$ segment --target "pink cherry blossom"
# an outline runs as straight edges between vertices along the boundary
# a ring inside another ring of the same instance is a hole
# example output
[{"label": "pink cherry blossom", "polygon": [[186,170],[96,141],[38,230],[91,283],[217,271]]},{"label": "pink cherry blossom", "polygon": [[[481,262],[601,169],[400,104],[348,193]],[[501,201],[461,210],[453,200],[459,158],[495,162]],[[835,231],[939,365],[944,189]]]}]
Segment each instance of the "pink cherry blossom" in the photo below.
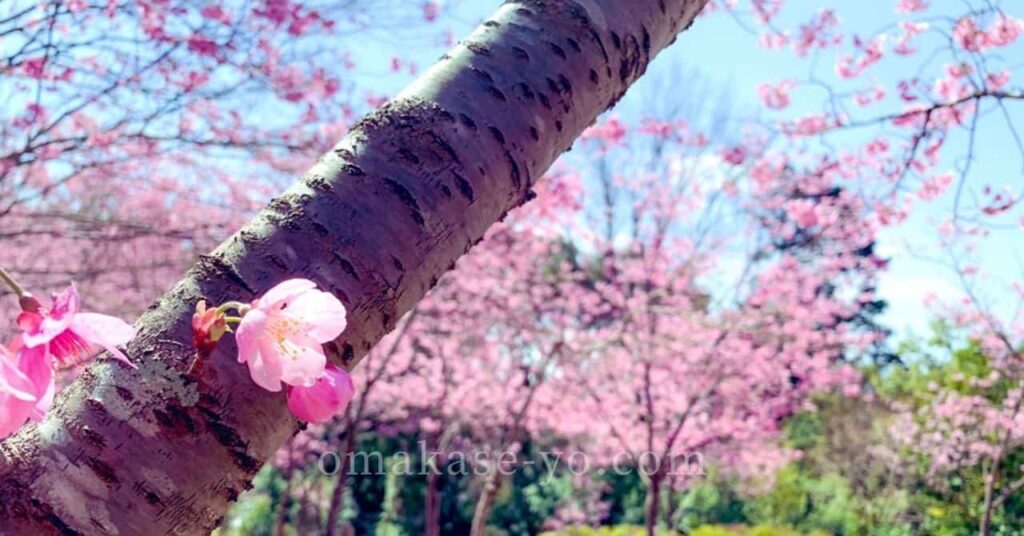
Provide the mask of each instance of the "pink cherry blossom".
[{"label": "pink cherry blossom", "polygon": [[53,360],[47,355],[42,347],[28,348],[23,346],[22,338],[17,338],[11,346],[11,351],[16,353],[16,366],[30,380],[31,392],[35,400],[29,416],[32,421],[40,421],[52,405],[56,389]]},{"label": "pink cherry blossom", "polygon": [[616,117],[612,116],[608,120],[592,126],[582,133],[581,139],[586,140],[596,140],[609,146],[616,146],[622,143],[626,135],[626,130],[623,123]]},{"label": "pink cherry blossom", "polygon": [[816,206],[813,201],[805,199],[798,199],[786,203],[785,208],[787,215],[795,224],[801,228],[808,228],[817,224],[819,220],[817,213]]},{"label": "pink cherry blossom", "polygon": [[726,162],[733,165],[741,165],[746,159],[747,155],[743,147],[737,146],[722,151],[722,159]]},{"label": "pink cherry blossom", "polygon": [[6,437],[19,429],[27,420],[36,401],[30,380],[17,366],[14,359],[5,348],[0,347],[0,438]]},{"label": "pink cherry blossom", "polygon": [[1004,47],[1014,43],[1021,32],[1024,25],[1020,20],[1015,20],[1000,14],[986,29],[980,28],[976,19],[970,15],[960,19],[953,28],[953,37],[955,42],[964,49],[971,52],[981,52],[991,48]]},{"label": "pink cherry blossom", "polygon": [[282,381],[288,385],[311,387],[325,374],[326,358],[321,345],[338,337],[346,327],[346,311],[344,305],[333,295],[316,289],[316,283],[303,279],[289,279],[275,286],[252,304],[252,309],[243,317],[236,334],[240,363],[247,363],[254,383],[270,391],[280,391]]},{"label": "pink cherry blossom", "polygon": [[189,50],[204,56],[213,56],[217,54],[219,47],[216,42],[205,36],[198,34],[194,34],[188,38],[187,46]]},{"label": "pink cherry blossom", "polygon": [[1010,72],[1006,70],[1003,70],[997,73],[990,73],[986,75],[986,85],[989,90],[996,91],[1000,90],[1010,81]]},{"label": "pink cherry blossom", "polygon": [[18,349],[16,357],[6,348],[0,345],[0,439],[15,432],[29,420],[40,421],[52,403],[55,390],[53,367],[42,346],[34,348],[23,348],[20,341],[15,342],[14,348]]},{"label": "pink cherry blossom", "polygon": [[759,38],[758,45],[767,49],[779,49],[785,46],[790,42],[790,38],[787,34],[779,32],[773,32],[769,31],[762,34]]},{"label": "pink cherry blossom", "polygon": [[876,86],[863,91],[861,91],[856,93],[853,98],[855,103],[859,106],[867,106],[879,102],[884,99],[886,95],[886,89],[882,86]]},{"label": "pink cherry blossom", "polygon": [[978,28],[974,19],[970,17],[966,17],[959,20],[954,28],[954,38],[959,45],[966,50],[977,51],[983,47],[986,35]]},{"label": "pink cherry blossom", "polygon": [[213,5],[203,7],[200,11],[200,13],[204,18],[216,21],[226,25],[231,25],[231,17],[229,13],[219,6]]},{"label": "pink cherry blossom", "polygon": [[289,388],[287,401],[290,411],[301,420],[311,423],[317,423],[326,422],[343,410],[348,404],[354,395],[355,389],[351,376],[346,371],[328,364],[323,375],[311,386],[295,386]]},{"label": "pink cherry blossom", "polygon": [[46,58],[42,57],[35,57],[24,61],[21,67],[26,76],[36,79],[44,79],[46,75]]},{"label": "pink cherry blossom", "polygon": [[930,201],[938,197],[947,190],[949,186],[953,183],[955,177],[950,173],[946,173],[926,179],[918,193],[918,197],[925,201]]},{"label": "pink cherry blossom", "polygon": [[825,49],[839,44],[842,40],[842,34],[839,30],[840,22],[834,10],[830,9],[822,9],[812,17],[810,21],[799,28],[799,34],[793,41],[793,49],[800,58],[806,56],[815,49]]},{"label": "pink cherry blossom", "polygon": [[438,18],[441,6],[439,1],[431,0],[424,3],[422,8],[424,21],[433,22]]},{"label": "pink cherry blossom", "polygon": [[772,84],[768,82],[764,82],[757,87],[758,95],[763,105],[768,108],[778,110],[788,107],[790,103],[790,90],[796,85],[793,81],[785,80],[777,84]]},{"label": "pink cherry blossom", "polygon": [[910,13],[925,10],[929,5],[923,0],[899,0],[896,9],[897,12],[902,13]]},{"label": "pink cherry blossom", "polygon": [[24,311],[16,318],[22,333],[21,342],[26,349],[39,349],[54,359],[58,367],[69,367],[83,363],[95,355],[97,346],[101,347],[119,359],[134,367],[128,359],[117,347],[130,341],[137,333],[133,327],[119,318],[101,314],[80,312],[80,298],[75,285],[71,284],[66,290],[53,296],[52,305],[48,311]]},{"label": "pink cherry blossom", "polygon": [[904,20],[899,23],[901,31],[893,48],[894,53],[901,56],[909,56],[918,51],[912,44],[911,41],[929,28],[929,24],[925,22],[913,22]]}]

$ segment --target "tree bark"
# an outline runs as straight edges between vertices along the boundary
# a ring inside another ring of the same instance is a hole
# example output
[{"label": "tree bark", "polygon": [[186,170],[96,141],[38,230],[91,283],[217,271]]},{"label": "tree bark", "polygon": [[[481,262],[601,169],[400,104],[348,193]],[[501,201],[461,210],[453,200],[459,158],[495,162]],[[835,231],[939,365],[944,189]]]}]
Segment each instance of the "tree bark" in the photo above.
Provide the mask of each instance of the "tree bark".
[{"label": "tree bark", "polygon": [[665,525],[669,530],[675,530],[675,521],[678,508],[675,502],[676,484],[676,475],[670,473],[663,482],[665,495],[662,508],[662,518]]},{"label": "tree bark", "polygon": [[254,386],[245,367],[236,363],[233,338],[227,336],[199,370],[188,373],[194,354],[189,321],[197,301],[251,300],[285,278],[307,277],[338,296],[349,308],[349,326],[336,342],[326,345],[333,362],[351,368],[499,218],[531,197],[533,183],[597,116],[616,102],[645,70],[651,58],[691,22],[707,0],[519,0],[508,3],[401,94],[359,123],[295,185],[271,202],[253,220],[196,265],[136,323],[140,333],[127,349],[136,371],[107,358],[96,362],[63,393],[44,422],[27,428],[0,445],[0,520],[6,531],[22,534],[206,534],[219,524],[226,509],[248,487],[255,472],[298,427],[282,396]]},{"label": "tree bark", "polygon": [[993,511],[993,502],[995,485],[1000,470],[1001,454],[993,458],[991,466],[988,471],[983,471],[985,480],[982,510],[982,515],[979,524],[979,536],[989,536],[991,532],[991,523]]},{"label": "tree bark", "polygon": [[645,522],[647,536],[656,536],[658,517],[660,507],[662,478],[659,471],[649,477],[648,488],[645,507],[646,509]]},{"label": "tree bark", "polygon": [[273,536],[286,536],[285,527],[287,523],[288,513],[291,503],[292,484],[294,476],[293,471],[289,470],[284,476],[285,480],[285,486],[283,490],[276,514],[276,518],[272,532]]},{"label": "tree bark", "polygon": [[[441,471],[444,466],[443,459],[440,464],[436,458],[430,463],[425,463],[424,468],[427,472],[426,487],[424,501],[424,536],[441,536],[441,522],[440,518],[442,497],[439,487],[441,479]],[[427,447],[426,452],[440,454],[447,449],[448,441],[446,433],[435,433],[428,436],[426,440]]]},{"label": "tree bark", "polygon": [[489,518],[502,481],[503,474],[496,464],[495,466],[487,476],[475,509],[471,527],[470,536],[484,536]]},{"label": "tree bark", "polygon": [[440,483],[440,474],[432,470],[427,475],[424,512],[425,519],[424,524],[424,532],[425,536],[441,536],[441,525],[440,521],[441,505],[441,495],[438,487]]}]

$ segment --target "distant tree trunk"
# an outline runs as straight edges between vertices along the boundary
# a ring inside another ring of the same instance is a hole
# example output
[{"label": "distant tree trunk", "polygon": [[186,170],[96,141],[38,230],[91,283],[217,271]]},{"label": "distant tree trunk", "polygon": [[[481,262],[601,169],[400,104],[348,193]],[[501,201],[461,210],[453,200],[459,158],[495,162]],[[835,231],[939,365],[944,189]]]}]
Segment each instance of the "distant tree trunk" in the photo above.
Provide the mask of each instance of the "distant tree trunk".
[{"label": "distant tree trunk", "polygon": [[987,471],[983,471],[984,475],[984,494],[981,519],[979,525],[979,536],[989,536],[991,531],[990,527],[991,523],[993,507],[994,488],[999,468],[999,462],[996,460],[992,462],[993,466]]},{"label": "distant tree trunk", "polygon": [[692,22],[707,0],[515,0],[503,5],[488,21],[397,97],[359,123],[297,183],[270,203],[256,218],[198,263],[136,323],[140,333],[127,349],[137,371],[108,359],[93,364],[61,396],[46,420],[5,441],[0,448],[0,517],[7,532],[22,534],[208,534],[279,446],[298,429],[281,396],[254,386],[245,367],[236,363],[234,339],[226,337],[198,373],[188,374],[194,355],[189,321],[197,301],[251,300],[285,278],[306,277],[340,297],[349,309],[349,327],[336,342],[327,345],[332,361],[351,368],[498,219],[531,197],[532,187],[551,164],[599,114],[613,105],[645,70],[650,60]]},{"label": "distant tree trunk", "polygon": [[[988,536],[991,532],[991,523],[994,509],[997,504],[1001,504],[1002,499],[996,499],[995,488],[1002,469],[1002,463],[1010,445],[1012,431],[1007,429],[1004,433],[996,453],[993,457],[988,471],[983,471],[985,482],[982,517],[979,526],[979,535]],[[1013,419],[1017,417],[1024,406],[1024,398],[1018,397],[1013,408]],[[1006,346],[1020,358],[1020,354],[1016,353],[1011,343]],[[1015,488],[1011,484],[1005,491],[1012,494]]]},{"label": "distant tree trunk", "polygon": [[331,496],[325,533],[328,536],[337,536],[339,529],[339,520],[344,506],[344,495],[351,467],[351,459],[356,447],[357,434],[353,422],[346,417],[344,429],[345,439],[340,456],[336,479],[336,484]]},{"label": "distant tree trunk", "polygon": [[475,509],[470,532],[471,536],[482,536],[486,533],[486,529],[489,518],[500,487],[503,475],[496,464],[495,466],[488,474],[485,480],[483,488]]},{"label": "distant tree trunk", "polygon": [[662,515],[663,521],[670,530],[674,530],[678,507],[675,501],[676,491],[676,484],[677,476],[670,472],[663,482],[664,488],[664,502]]},{"label": "distant tree trunk", "polygon": [[[441,468],[444,464],[442,460],[435,459],[430,467],[424,467],[427,472],[427,478],[424,502],[424,536],[441,536],[441,529],[440,518],[442,497],[439,489]],[[441,457],[448,444],[448,433],[436,433],[428,436],[425,451],[430,454],[436,453]]]},{"label": "distant tree trunk", "polygon": [[425,497],[425,521],[424,534],[427,536],[441,536],[440,518],[442,497],[438,488],[440,481],[440,474],[434,471],[430,471],[427,476],[426,492]]},{"label": "distant tree trunk", "polygon": [[291,500],[292,486],[294,476],[294,472],[291,459],[292,455],[292,447],[289,443],[288,452],[289,456],[288,463],[284,472],[285,486],[282,492],[272,533],[275,536],[285,536],[285,527]]},{"label": "distant tree trunk", "polygon": [[646,510],[645,519],[646,532],[647,536],[655,536],[656,534],[661,497],[662,475],[660,471],[655,471],[649,478],[645,509]]},{"label": "distant tree trunk", "polygon": [[299,535],[316,534],[320,534],[323,529],[322,509],[320,507],[320,501],[318,495],[317,490],[311,489],[311,485],[307,484],[303,489],[301,495],[298,496],[296,501],[299,505],[297,515],[292,524],[295,529],[295,533]]}]

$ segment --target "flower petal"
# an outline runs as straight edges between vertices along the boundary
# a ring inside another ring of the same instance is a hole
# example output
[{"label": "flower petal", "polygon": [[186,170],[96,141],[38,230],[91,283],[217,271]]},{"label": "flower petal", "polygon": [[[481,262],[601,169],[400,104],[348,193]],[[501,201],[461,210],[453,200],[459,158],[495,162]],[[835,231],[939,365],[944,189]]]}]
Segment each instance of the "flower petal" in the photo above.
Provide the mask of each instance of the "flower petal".
[{"label": "flower petal", "polygon": [[262,310],[254,309],[245,314],[236,330],[235,336],[238,348],[238,363],[245,363],[250,362],[255,358],[259,351],[258,346],[260,338],[264,333],[268,317]]},{"label": "flower petal", "polygon": [[18,320],[19,327],[23,332],[23,341],[26,346],[33,347],[48,343],[68,329],[80,310],[80,297],[73,282],[69,287],[59,294],[54,294],[52,306],[49,311],[43,314],[35,312],[24,312],[19,315]]},{"label": "flower petal", "polygon": [[0,393],[0,439],[7,437],[20,429],[27,421],[32,411],[33,406],[33,402],[19,400]]},{"label": "flower petal", "polygon": [[244,316],[236,332],[236,340],[238,348],[238,362],[247,364],[252,378],[255,383],[266,390],[274,392],[281,390],[281,363],[272,355],[264,354],[261,347],[264,339],[267,335],[266,330],[268,319],[267,315],[261,310],[253,309]]},{"label": "flower petal", "polygon": [[281,371],[280,381],[292,386],[312,386],[323,375],[326,364],[326,357],[320,343],[308,337],[297,336],[291,338],[280,340],[266,338],[261,341],[260,351],[268,361],[273,361],[277,363]]},{"label": "flower petal", "polygon": [[258,307],[265,310],[270,309],[296,296],[312,289],[316,289],[316,283],[307,279],[299,279],[297,278],[284,281],[276,285],[266,292],[258,301]]},{"label": "flower petal", "polygon": [[325,422],[337,415],[347,406],[354,394],[354,386],[350,375],[345,371],[329,365],[325,370],[323,376],[311,387],[293,387],[288,394],[288,407],[293,414],[300,419],[310,423],[318,423]]},{"label": "flower petal", "polygon": [[267,391],[276,392],[281,390],[282,369],[280,361],[269,357],[262,351],[258,351],[248,364],[251,377],[256,384]]},{"label": "flower petal", "polygon": [[0,355],[0,394],[6,394],[16,399],[34,403],[37,399],[35,395],[31,380],[18,368],[15,361],[7,355]]},{"label": "flower petal", "polygon": [[33,347],[45,345],[65,331],[71,323],[73,316],[66,316],[59,319],[32,312],[21,312],[17,318],[17,323],[22,332],[22,341],[25,346]]},{"label": "flower petal", "polygon": [[137,368],[116,346],[125,344],[135,337],[137,331],[130,324],[116,317],[95,313],[79,313],[74,316],[70,326],[71,330],[85,340],[98,345],[104,348],[117,358],[123,361],[132,367]]},{"label": "flower petal", "polygon": [[29,417],[34,421],[41,421],[52,404],[55,392],[53,360],[47,353],[44,347],[36,347],[34,348],[24,348],[17,354],[18,368],[30,379],[36,400]]},{"label": "flower petal", "polygon": [[74,283],[72,282],[69,287],[59,294],[55,294],[53,298],[53,303],[47,316],[60,320],[78,313],[80,309],[80,296]]},{"label": "flower petal", "polygon": [[332,294],[317,290],[312,290],[301,294],[294,298],[282,314],[296,317],[311,328],[307,335],[321,343],[331,341],[338,337],[344,330],[346,326],[346,310],[343,304]]}]

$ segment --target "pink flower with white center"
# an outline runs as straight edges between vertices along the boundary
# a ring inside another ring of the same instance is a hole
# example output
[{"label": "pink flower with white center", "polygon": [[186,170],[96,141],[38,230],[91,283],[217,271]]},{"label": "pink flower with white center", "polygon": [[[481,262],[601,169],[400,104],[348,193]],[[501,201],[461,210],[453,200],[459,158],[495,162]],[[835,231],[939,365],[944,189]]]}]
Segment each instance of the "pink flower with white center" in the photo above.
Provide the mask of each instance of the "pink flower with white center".
[{"label": "pink flower with white center", "polygon": [[137,333],[131,325],[116,317],[95,313],[80,312],[80,298],[73,282],[64,292],[54,295],[49,311],[23,311],[17,318],[18,325],[22,331],[21,342],[25,348],[34,351],[43,350],[56,361],[58,367],[70,367],[86,362],[97,353],[97,346],[109,351],[115,357],[134,367],[128,359],[117,347],[130,341]]},{"label": "pink flower with white center", "polygon": [[289,409],[297,418],[310,423],[321,423],[329,420],[340,413],[348,404],[354,395],[355,389],[350,375],[342,369],[328,365],[323,374],[311,387],[297,386],[289,388],[287,401]]},{"label": "pink flower with white center", "polygon": [[292,279],[283,282],[270,289],[264,296],[254,301],[251,309],[243,316],[236,333],[240,363],[247,363],[254,383],[272,392],[280,391],[282,382],[295,387],[312,387],[324,374],[327,359],[321,345],[338,337],[346,327],[346,311],[344,305],[332,294],[318,290],[314,282],[303,279]]},{"label": "pink flower with white center", "polygon": [[[52,362],[47,356],[43,346],[32,349],[21,347],[16,356],[0,345],[0,439],[15,432],[29,420],[40,421],[52,403],[55,388]],[[16,341],[15,348],[21,345],[20,341]]]}]

